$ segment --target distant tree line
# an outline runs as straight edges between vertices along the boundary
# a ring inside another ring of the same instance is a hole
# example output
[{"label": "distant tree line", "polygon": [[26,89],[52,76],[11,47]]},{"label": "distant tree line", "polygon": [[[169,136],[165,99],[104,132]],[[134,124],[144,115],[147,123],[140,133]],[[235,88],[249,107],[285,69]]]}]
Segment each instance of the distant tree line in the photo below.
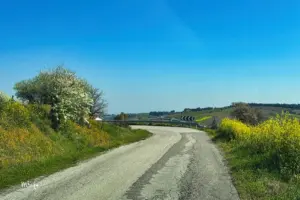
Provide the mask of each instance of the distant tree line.
[{"label": "distant tree line", "polygon": [[248,103],[249,106],[256,107],[260,106],[269,107],[278,107],[282,108],[295,109],[300,109],[300,104],[288,104],[282,103],[284,104],[276,103],[271,104],[273,103]]},{"label": "distant tree line", "polygon": [[195,108],[185,108],[183,112],[193,112],[206,111],[210,111],[214,110],[216,111],[220,110],[220,111],[224,109],[230,108],[233,106],[229,105],[231,106],[219,107],[221,108],[213,107],[209,107],[199,108],[201,107]]},{"label": "distant tree line", "polygon": [[215,108],[211,107],[207,107],[203,108],[197,107],[199,108],[185,108],[183,112],[196,112],[206,110],[212,110]]},{"label": "distant tree line", "polygon": [[176,111],[174,110],[170,111],[153,111],[149,112],[149,115],[152,116],[160,116],[172,114],[176,113]]}]

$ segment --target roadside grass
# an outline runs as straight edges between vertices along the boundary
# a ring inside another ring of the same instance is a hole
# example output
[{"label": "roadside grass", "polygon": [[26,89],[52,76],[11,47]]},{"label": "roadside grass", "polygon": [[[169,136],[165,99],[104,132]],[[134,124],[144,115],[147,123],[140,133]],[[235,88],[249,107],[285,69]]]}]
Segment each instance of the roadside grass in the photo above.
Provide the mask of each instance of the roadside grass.
[{"label": "roadside grass", "polygon": [[203,130],[208,133],[208,134],[220,149],[221,149],[230,173],[232,177],[233,182],[239,194],[241,200],[300,200],[300,176],[295,176],[295,178],[288,180],[283,179],[279,172],[276,169],[272,170],[267,166],[265,164],[266,157],[268,157],[268,155],[261,154],[255,155],[249,152],[249,150],[242,145],[237,141],[229,141],[225,138],[219,135],[218,131],[210,129]]},{"label": "roadside grass", "polygon": [[[53,132],[49,137],[57,147],[61,147],[62,151],[60,153],[49,156],[41,156],[34,160],[27,162],[23,162],[16,164],[12,164],[6,167],[0,167],[0,189],[4,189],[27,181],[42,176],[46,176],[61,170],[75,165],[79,162],[99,155],[110,149],[141,140],[143,140],[151,136],[153,134],[145,130],[133,130],[129,128],[117,127],[119,126],[104,123],[101,130],[101,125],[93,123],[93,127],[108,134],[108,141],[96,146],[84,145],[76,140],[70,139],[68,135],[62,135],[65,133]],[[85,129],[80,131],[86,131]]]}]

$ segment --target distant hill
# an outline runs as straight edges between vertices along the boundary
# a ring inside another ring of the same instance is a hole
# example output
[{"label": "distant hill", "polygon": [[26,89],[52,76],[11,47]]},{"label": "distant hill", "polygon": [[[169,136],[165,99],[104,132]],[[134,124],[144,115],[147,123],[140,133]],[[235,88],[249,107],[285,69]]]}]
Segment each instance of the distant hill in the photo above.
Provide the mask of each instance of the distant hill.
[{"label": "distant hill", "polygon": [[[146,120],[150,118],[154,118],[158,117],[165,116],[165,118],[175,118],[180,119],[181,116],[194,116],[196,121],[197,121],[201,124],[206,125],[211,125],[212,121],[213,121],[213,117],[216,117],[218,122],[219,121],[226,117],[230,117],[232,111],[235,108],[231,105],[229,106],[221,107],[217,108],[213,107],[195,108],[185,108],[182,112],[174,111],[152,111],[148,113],[132,113],[128,114],[130,119],[137,119]],[[261,110],[263,114],[264,120],[283,112],[289,112],[291,115],[300,119],[300,104],[291,104],[269,103],[248,103],[250,106]]]}]

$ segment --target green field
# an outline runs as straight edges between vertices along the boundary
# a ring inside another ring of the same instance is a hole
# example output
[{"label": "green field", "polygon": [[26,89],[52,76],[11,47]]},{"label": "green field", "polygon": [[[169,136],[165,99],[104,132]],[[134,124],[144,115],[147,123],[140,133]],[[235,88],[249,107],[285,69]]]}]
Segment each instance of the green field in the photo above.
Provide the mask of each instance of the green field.
[{"label": "green field", "polygon": [[[191,116],[195,117],[195,121],[203,125],[210,126],[213,120],[213,117],[217,117],[218,120],[220,120],[231,115],[229,114],[232,112],[233,108],[224,108],[226,109],[220,108],[215,108],[217,109],[199,111],[197,112],[183,112],[182,115],[185,116]],[[169,115],[169,117],[179,118],[178,119],[181,117],[181,113],[175,113],[177,114]]]},{"label": "green field", "polygon": [[[234,108],[232,107],[226,107],[224,108],[217,108],[209,110],[196,111],[188,112],[177,112],[173,114],[170,114],[166,117],[171,118],[175,118],[180,119],[181,116],[191,116],[195,117],[195,121],[202,125],[209,126],[212,124],[214,116],[217,120],[219,123],[223,118],[230,117],[230,115]],[[255,108],[259,109],[262,113],[265,120],[273,116],[276,116],[276,114],[280,114],[283,112],[289,112],[292,116],[300,119],[300,110],[298,109],[293,109],[281,107],[261,106],[252,106]],[[141,120],[148,120],[149,118],[149,113],[137,113],[136,116]]]}]

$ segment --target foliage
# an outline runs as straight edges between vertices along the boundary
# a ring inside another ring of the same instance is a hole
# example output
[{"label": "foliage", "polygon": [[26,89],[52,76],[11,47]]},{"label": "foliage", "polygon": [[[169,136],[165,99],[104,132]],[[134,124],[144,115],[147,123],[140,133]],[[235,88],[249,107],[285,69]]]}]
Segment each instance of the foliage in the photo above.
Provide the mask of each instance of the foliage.
[{"label": "foliage", "polygon": [[91,119],[90,123],[92,124],[91,128],[83,127],[71,121],[68,121],[63,124],[59,131],[63,135],[70,140],[76,144],[76,148],[80,150],[81,150],[88,147],[96,147],[108,145],[109,137],[109,135],[101,129],[99,124]]},{"label": "foliage", "polygon": [[251,128],[247,125],[238,120],[234,120],[227,118],[226,118],[222,120],[222,121],[219,128],[219,131],[224,138],[229,139],[242,139],[250,137],[251,132]]},{"label": "foliage", "polygon": [[28,111],[25,106],[18,102],[13,101],[9,101],[5,103],[4,103],[1,110],[0,115],[0,126],[2,126],[6,128],[13,127],[28,127],[30,124],[30,115]]},{"label": "foliage", "polygon": [[3,103],[7,102],[7,100],[8,102],[10,98],[4,93],[0,91],[0,104]]},{"label": "foliage", "polygon": [[264,154],[253,154],[246,146],[242,145],[240,141],[236,140],[228,142],[221,140],[216,140],[218,146],[222,149],[227,162],[226,163],[230,169],[230,173],[235,186],[238,191],[241,200],[284,200],[291,199],[297,200],[300,196],[300,179],[292,178],[289,182],[282,179],[277,171],[271,170],[268,169],[268,165],[263,166],[268,155],[268,153]]},{"label": "foliage", "polygon": [[253,108],[251,108],[248,104],[242,103],[234,103],[233,105],[235,108],[233,112],[231,114],[232,116],[245,123],[253,125],[260,123],[262,120],[262,114],[260,110]]},{"label": "foliage", "polygon": [[278,103],[272,104],[256,103],[250,103],[247,105],[255,107],[276,107],[290,109],[300,109],[300,104],[282,104]]},{"label": "foliage", "polygon": [[60,66],[56,68],[48,71],[44,71],[40,72],[37,76],[32,79],[22,81],[16,84],[15,87],[17,97],[24,101],[26,101],[30,103],[47,104],[51,106],[51,115],[54,127],[58,127],[59,124],[63,122],[68,120],[72,120],[78,122],[82,122],[84,118],[88,117],[90,112],[90,108],[93,104],[93,100],[91,96],[90,89],[91,86],[84,80],[77,77],[75,73]]},{"label": "foliage", "polygon": [[211,116],[205,116],[200,118],[199,117],[196,121],[196,122],[200,122],[205,121],[213,117]]},{"label": "foliage", "polygon": [[95,88],[91,87],[90,92],[93,100],[93,104],[90,109],[90,115],[93,117],[99,117],[104,115],[105,114],[105,110],[107,106],[107,102],[103,99],[103,91],[101,91],[97,88]]},{"label": "foliage", "polygon": [[28,103],[27,108],[29,111],[31,115],[31,117],[38,117],[45,120],[48,119],[51,111],[51,106],[49,105],[43,104],[45,105],[35,104],[29,104]]},{"label": "foliage", "polygon": [[211,107],[207,107],[203,108],[197,107],[199,108],[185,108],[183,112],[197,112],[207,110],[212,110],[215,108]]},{"label": "foliage", "polygon": [[300,124],[298,119],[292,117],[287,113],[283,113],[282,115],[278,115],[274,118],[272,118],[256,126],[247,125],[237,120],[225,119],[221,123],[219,131],[222,136],[229,139],[234,139],[238,141],[240,145],[247,147],[248,151],[254,154],[264,154],[265,158],[264,160],[268,168],[278,170],[283,177],[290,178],[300,173]]},{"label": "foliage", "polygon": [[149,115],[152,116],[160,116],[167,115],[171,113],[172,113],[174,112],[162,111],[153,111],[149,112]]},{"label": "foliage", "polygon": [[122,112],[118,115],[114,117],[116,118],[113,119],[118,120],[119,120],[123,121],[128,119],[128,115]]},{"label": "foliage", "polygon": [[4,93],[0,91],[0,113],[2,111],[4,104],[10,100],[10,98]]}]

